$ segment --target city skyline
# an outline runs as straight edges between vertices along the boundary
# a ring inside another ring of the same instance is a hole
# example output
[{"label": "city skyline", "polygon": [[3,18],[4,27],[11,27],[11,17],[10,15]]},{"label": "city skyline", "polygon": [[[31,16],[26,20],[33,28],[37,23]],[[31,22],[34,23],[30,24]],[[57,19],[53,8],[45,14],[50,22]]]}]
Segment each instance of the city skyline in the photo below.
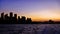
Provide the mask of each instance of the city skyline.
[{"label": "city skyline", "polygon": [[10,12],[8,17],[8,14],[4,14],[4,13],[5,12],[1,13],[0,20],[0,24],[60,24],[60,21],[54,21],[50,19],[50,20],[42,22],[43,21],[32,21],[31,18],[28,17],[27,19],[25,16],[17,16],[17,14],[13,14],[13,12]]},{"label": "city skyline", "polygon": [[58,0],[0,0],[0,13],[4,12],[5,13],[14,12],[12,13],[17,13],[18,16],[24,16],[29,17],[34,21],[43,21],[51,19],[52,20],[56,21],[60,21],[60,1]]}]

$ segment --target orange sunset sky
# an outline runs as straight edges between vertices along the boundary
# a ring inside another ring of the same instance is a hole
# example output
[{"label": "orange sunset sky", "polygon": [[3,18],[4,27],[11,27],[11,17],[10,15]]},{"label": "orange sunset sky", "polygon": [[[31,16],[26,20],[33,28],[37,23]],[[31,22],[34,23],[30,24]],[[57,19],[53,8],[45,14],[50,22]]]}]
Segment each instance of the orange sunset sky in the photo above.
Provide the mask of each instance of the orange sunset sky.
[{"label": "orange sunset sky", "polygon": [[12,13],[17,13],[18,16],[24,16],[29,17],[34,21],[45,21],[50,19],[56,21],[60,21],[60,1],[58,0],[0,0],[0,13],[4,12],[5,13],[14,12]]}]

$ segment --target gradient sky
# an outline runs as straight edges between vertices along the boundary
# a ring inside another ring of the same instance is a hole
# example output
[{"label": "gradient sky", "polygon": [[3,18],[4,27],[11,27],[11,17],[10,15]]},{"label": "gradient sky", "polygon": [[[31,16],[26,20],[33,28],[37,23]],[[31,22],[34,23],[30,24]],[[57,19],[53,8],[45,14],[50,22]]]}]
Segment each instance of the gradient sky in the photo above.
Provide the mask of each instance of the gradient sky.
[{"label": "gradient sky", "polygon": [[56,20],[56,21],[60,20],[60,1],[58,0],[0,0],[0,13],[3,12],[7,13],[11,12],[16,13],[19,15],[17,16],[22,16],[31,17],[33,21],[41,21],[50,20],[48,19]]}]

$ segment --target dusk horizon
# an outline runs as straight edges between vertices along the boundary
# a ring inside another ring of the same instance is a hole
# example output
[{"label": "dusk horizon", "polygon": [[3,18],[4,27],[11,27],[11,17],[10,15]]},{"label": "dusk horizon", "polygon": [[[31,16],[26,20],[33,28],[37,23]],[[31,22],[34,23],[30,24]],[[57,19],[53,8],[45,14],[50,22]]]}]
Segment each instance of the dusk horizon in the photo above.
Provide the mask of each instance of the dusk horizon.
[{"label": "dusk horizon", "polygon": [[[19,16],[17,15],[19,14],[15,13],[12,12],[13,13],[12,17],[14,17],[14,14],[16,14],[17,16],[16,15],[17,19],[18,19],[18,17],[22,18],[22,16],[26,17],[27,20],[27,18],[31,18],[32,21],[35,22],[43,22],[51,20],[55,22],[57,21],[58,23],[60,21],[60,20],[59,20],[47,19],[47,20],[43,18],[42,20],[41,18],[39,19],[35,18],[37,19],[33,20],[32,19],[31,17],[27,17],[24,15]],[[0,16],[0,19],[2,15],[1,14],[4,13],[4,17],[6,14],[9,18],[11,12],[7,12],[9,13],[1,12]]]},{"label": "dusk horizon", "polygon": [[60,34],[60,0],[0,0],[0,34]]},{"label": "dusk horizon", "polygon": [[0,0],[0,13],[2,13],[3,12],[8,14],[10,12],[16,13],[18,16],[24,16],[29,17],[33,20],[31,21],[46,21],[51,20],[56,21],[60,21],[60,4],[59,0]]}]

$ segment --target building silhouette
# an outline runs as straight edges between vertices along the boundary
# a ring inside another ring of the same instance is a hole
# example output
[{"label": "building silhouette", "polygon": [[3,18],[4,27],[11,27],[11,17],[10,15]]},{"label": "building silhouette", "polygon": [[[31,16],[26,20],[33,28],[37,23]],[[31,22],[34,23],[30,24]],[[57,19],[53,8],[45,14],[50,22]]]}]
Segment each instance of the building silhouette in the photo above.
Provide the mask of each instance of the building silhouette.
[{"label": "building silhouette", "polygon": [[47,22],[50,24],[54,23],[54,21],[50,20]]},{"label": "building silhouette", "polygon": [[17,14],[14,14],[14,23],[17,23]]},{"label": "building silhouette", "polygon": [[26,22],[26,17],[24,16],[21,17],[21,21],[24,25]]},{"label": "building silhouette", "polygon": [[[8,14],[3,15],[5,14],[3,13],[5,12],[1,13],[0,22],[0,24],[27,24],[31,23],[32,19],[31,21],[31,18],[27,18],[27,20],[25,16],[21,16],[21,19],[20,16],[17,16],[17,14],[13,14],[13,12],[10,12],[8,17]],[[13,17],[13,15],[14,15],[14,16]]]},{"label": "building silhouette", "polygon": [[8,19],[8,14],[5,14],[4,19]]},{"label": "building silhouette", "polygon": [[4,19],[4,13],[5,12],[1,13],[1,19]]},{"label": "building silhouette", "polygon": [[1,13],[0,23],[4,21],[4,12]]},{"label": "building silhouette", "polygon": [[30,24],[32,23],[32,22],[31,18],[27,18],[26,22]]},{"label": "building silhouette", "polygon": [[14,17],[13,16],[13,12],[10,12],[10,18]]},{"label": "building silhouette", "polygon": [[4,18],[5,17],[4,19],[8,19],[8,14],[5,14]]},{"label": "building silhouette", "polygon": [[[0,18],[0,24],[60,24],[60,21],[56,22],[54,22],[54,21],[50,19],[49,21],[41,22],[33,22],[31,18],[28,17],[27,19],[25,16],[20,16],[22,17],[18,16],[16,15],[18,14],[13,14],[13,12],[10,12],[9,17],[8,14],[4,14],[4,12],[2,12]],[[14,15],[14,16],[13,17],[13,15]]]},{"label": "building silhouette", "polygon": [[18,19],[17,18],[17,14],[14,14],[14,18]]},{"label": "building silhouette", "polygon": [[9,23],[9,19],[8,14],[5,14],[4,18],[4,22],[7,23]]},{"label": "building silhouette", "polygon": [[21,24],[22,23],[19,15],[18,17],[18,23]]}]

